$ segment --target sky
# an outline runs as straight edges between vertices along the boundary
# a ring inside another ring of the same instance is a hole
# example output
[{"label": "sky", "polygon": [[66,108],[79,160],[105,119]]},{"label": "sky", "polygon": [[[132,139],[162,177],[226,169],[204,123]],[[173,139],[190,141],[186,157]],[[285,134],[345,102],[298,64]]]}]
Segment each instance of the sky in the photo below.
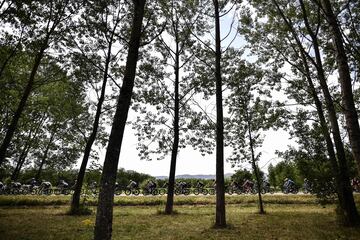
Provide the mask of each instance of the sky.
[{"label": "sky", "polygon": [[[170,154],[163,160],[155,160],[151,161],[141,160],[137,155],[136,145],[137,143],[137,137],[135,136],[131,126],[126,126],[118,167],[128,170],[134,170],[138,172],[149,174],[153,176],[168,176],[170,167]],[[190,174],[193,175],[203,174],[208,175],[212,175],[216,173],[215,169],[216,163],[215,154],[203,156],[197,151],[193,150],[190,146],[179,151],[176,170],[176,175]],[[267,172],[267,169],[270,163],[275,164],[281,160],[276,156],[275,152],[276,150],[283,151],[287,149],[289,144],[293,144],[293,140],[289,140],[289,134],[283,130],[275,131],[271,130],[266,132],[263,147],[258,149],[258,151],[263,153],[258,164],[262,171]],[[232,168],[230,163],[224,162],[224,173],[234,173],[239,167]],[[99,152],[101,161],[103,161],[106,150],[106,147]],[[242,163],[241,166],[251,171],[251,165],[248,163]],[[225,150],[225,158],[230,152]]]}]

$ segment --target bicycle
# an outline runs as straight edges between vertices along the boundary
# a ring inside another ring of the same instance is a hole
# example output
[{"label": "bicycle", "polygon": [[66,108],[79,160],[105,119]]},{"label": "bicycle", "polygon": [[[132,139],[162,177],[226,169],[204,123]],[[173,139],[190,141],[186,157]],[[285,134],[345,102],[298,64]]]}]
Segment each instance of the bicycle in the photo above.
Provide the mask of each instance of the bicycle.
[{"label": "bicycle", "polygon": [[205,188],[196,188],[194,189],[193,190],[193,194],[197,195],[201,194],[206,195],[209,193],[207,189]]},{"label": "bicycle", "polygon": [[139,195],[140,193],[140,189],[136,188],[128,188],[124,191],[125,195],[126,195],[128,196],[132,194],[133,195]]}]

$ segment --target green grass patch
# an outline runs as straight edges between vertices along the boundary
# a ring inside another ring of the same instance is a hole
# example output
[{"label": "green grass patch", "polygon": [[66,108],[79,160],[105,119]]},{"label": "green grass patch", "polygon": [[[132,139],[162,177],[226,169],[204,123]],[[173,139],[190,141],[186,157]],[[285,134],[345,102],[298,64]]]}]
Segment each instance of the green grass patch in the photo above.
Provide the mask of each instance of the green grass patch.
[{"label": "green grass patch", "polygon": [[[26,196],[6,196],[2,195],[0,198],[0,206],[51,206],[68,205],[70,204],[71,196],[58,196],[54,195],[50,196],[34,196],[30,195]],[[116,196],[114,199],[114,206],[157,206],[166,204],[166,196]],[[263,200],[265,204],[318,204],[318,199],[312,195],[281,195],[275,194],[273,195],[263,195]],[[215,196],[175,196],[174,200],[174,205],[204,205],[215,204],[216,201]],[[229,204],[244,204],[242,205],[257,203],[258,200],[257,195],[233,195],[231,196],[226,196],[226,203]],[[86,198],[86,206],[97,206],[97,196],[96,196]],[[360,202],[360,195],[358,194],[354,197],[359,204]]]},{"label": "green grass patch", "polygon": [[[162,206],[114,206],[113,239],[169,239],[173,240],[182,239],[313,239],[360,239],[360,230],[355,228],[345,228],[337,224],[335,216],[335,206],[331,205],[324,208],[318,205],[310,204],[266,204],[267,214],[263,215],[257,214],[256,204],[241,205],[234,204],[226,206],[228,227],[223,229],[216,229],[212,227],[214,222],[215,214],[215,205],[188,205],[176,206],[177,214],[169,216],[158,213]],[[0,235],[2,240],[19,239],[37,240],[52,239],[92,239],[95,220],[95,214],[88,216],[71,216],[63,214],[67,211],[67,206],[49,206],[45,207],[0,207]]]}]

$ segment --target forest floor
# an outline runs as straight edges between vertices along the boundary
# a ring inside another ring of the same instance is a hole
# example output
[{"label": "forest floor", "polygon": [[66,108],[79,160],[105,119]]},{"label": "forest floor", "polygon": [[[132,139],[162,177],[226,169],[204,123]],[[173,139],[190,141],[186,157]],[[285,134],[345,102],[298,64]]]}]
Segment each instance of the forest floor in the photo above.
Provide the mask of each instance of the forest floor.
[{"label": "forest floor", "polygon": [[[161,214],[164,204],[149,206],[144,205],[124,206],[114,206],[113,239],[212,239],[360,239],[360,228],[343,227],[337,222],[334,205],[321,206],[310,202],[307,195],[305,198],[308,203],[285,203],[279,204],[269,203],[265,204],[266,215],[257,214],[257,205],[251,201],[238,204],[228,204],[226,208],[228,227],[224,229],[213,229],[215,214],[215,205],[211,204],[184,204],[175,206],[176,214],[169,216]],[[0,206],[0,240],[26,239],[30,240],[55,239],[92,239],[95,214],[84,216],[72,216],[66,215],[69,206],[59,205],[50,206]],[[289,199],[299,197],[291,195]],[[231,196],[232,201],[235,201],[235,196]],[[91,207],[95,213],[95,207]]]}]

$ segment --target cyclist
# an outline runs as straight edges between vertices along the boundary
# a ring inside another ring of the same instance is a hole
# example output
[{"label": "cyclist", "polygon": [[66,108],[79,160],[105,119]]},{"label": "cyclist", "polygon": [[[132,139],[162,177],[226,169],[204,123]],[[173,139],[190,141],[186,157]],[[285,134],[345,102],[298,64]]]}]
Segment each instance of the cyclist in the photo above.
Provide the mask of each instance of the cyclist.
[{"label": "cyclist", "polygon": [[285,194],[286,193],[288,193],[294,190],[295,184],[295,182],[289,178],[285,178],[283,187],[284,187]]},{"label": "cyclist", "polygon": [[16,190],[20,190],[22,185],[20,182],[18,182],[12,181],[10,185],[12,189]]},{"label": "cyclist", "polygon": [[304,193],[308,193],[311,192],[311,186],[310,181],[306,178],[304,178],[304,182],[303,187]]},{"label": "cyclist", "polygon": [[199,189],[203,189],[204,187],[204,183],[203,183],[199,180],[197,180],[195,187]]},{"label": "cyclist", "polygon": [[230,187],[235,189],[239,189],[239,184],[234,180],[232,180],[231,184],[230,182]]},{"label": "cyclist", "polygon": [[264,192],[270,192],[270,185],[269,181],[265,179],[265,181],[264,179],[262,185]]},{"label": "cyclist", "polygon": [[155,190],[157,186],[157,184],[152,180],[148,180],[147,184],[147,188],[149,192],[153,192],[153,190]]},{"label": "cyclist", "polygon": [[137,189],[138,187],[138,183],[130,179],[129,183],[127,187],[127,188],[132,189]]},{"label": "cyclist", "polygon": [[179,189],[183,189],[184,185],[184,182],[180,181],[175,184],[177,185]]},{"label": "cyclist", "polygon": [[40,187],[41,189],[46,190],[51,188],[52,186],[52,185],[49,181],[43,180],[42,181]]},{"label": "cyclist", "polygon": [[242,186],[243,190],[248,193],[248,192],[252,192],[254,184],[254,182],[248,179],[246,179]]},{"label": "cyclist", "polygon": [[37,184],[37,182],[35,178],[32,178],[26,182],[32,187],[36,186]]},{"label": "cyclist", "polygon": [[70,186],[69,185],[65,180],[61,179],[59,182],[58,187],[62,189],[66,189]]},{"label": "cyclist", "polygon": [[214,178],[213,183],[213,187],[215,190],[216,186],[216,180]]}]

